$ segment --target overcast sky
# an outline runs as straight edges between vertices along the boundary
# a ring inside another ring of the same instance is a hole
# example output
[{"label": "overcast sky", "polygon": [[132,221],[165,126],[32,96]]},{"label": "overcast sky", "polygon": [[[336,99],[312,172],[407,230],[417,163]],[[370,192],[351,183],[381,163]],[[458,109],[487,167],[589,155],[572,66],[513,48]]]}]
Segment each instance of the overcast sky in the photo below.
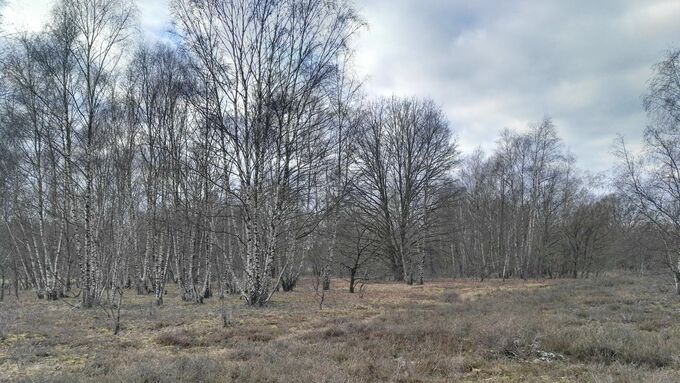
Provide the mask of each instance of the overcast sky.
[{"label": "overcast sky", "polygon": [[[355,3],[370,27],[361,34],[357,44],[357,71],[366,78],[367,92],[372,95],[411,95],[433,98],[446,112],[463,151],[468,153],[480,146],[487,151],[491,150],[500,130],[504,128],[525,129],[528,123],[549,115],[553,118],[567,146],[576,157],[581,168],[593,171],[604,171],[612,165],[611,146],[616,133],[622,133],[631,142],[640,141],[646,118],[641,108],[641,98],[653,64],[669,49],[680,45],[680,0],[577,0],[561,1],[527,0],[470,1],[439,0],[359,0]],[[4,12],[4,23],[11,29],[37,29],[48,15],[50,0],[10,0]],[[149,40],[161,35],[170,19],[167,0],[138,0],[142,29]]]}]

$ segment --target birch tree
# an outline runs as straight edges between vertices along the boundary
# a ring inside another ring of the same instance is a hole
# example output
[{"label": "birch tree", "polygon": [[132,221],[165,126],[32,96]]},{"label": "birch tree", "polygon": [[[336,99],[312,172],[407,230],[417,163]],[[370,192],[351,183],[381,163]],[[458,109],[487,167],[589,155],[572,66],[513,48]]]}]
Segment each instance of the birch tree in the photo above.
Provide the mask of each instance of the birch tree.
[{"label": "birch tree", "polygon": [[185,185],[180,166],[186,142],[178,144],[177,140],[187,141],[186,126],[188,107],[187,97],[190,87],[186,64],[174,49],[161,43],[151,47],[142,46],[136,54],[128,70],[128,105],[133,122],[133,131],[139,132],[136,144],[141,144],[139,148],[145,199],[145,237],[143,257],[136,265],[136,281],[138,293],[146,293],[150,288],[154,293],[157,304],[162,304],[170,262],[170,258],[175,246],[181,246],[181,243],[173,242],[172,238],[179,233],[171,222],[183,219],[172,204],[180,204],[179,195]]},{"label": "birch tree", "polygon": [[6,221],[6,228],[19,254],[24,247],[31,276],[31,280],[39,298],[56,299],[62,294],[59,276],[64,235],[64,220],[59,219],[58,179],[61,175],[56,132],[50,128],[54,121],[51,114],[50,83],[48,77],[39,61],[39,57],[44,54],[42,43],[38,37],[23,36],[19,40],[7,59],[5,68],[9,86],[11,100],[7,110],[7,117],[17,128],[14,137],[8,137],[20,154],[22,176],[29,181],[27,191],[36,200],[34,205],[26,201],[25,209],[15,209],[14,226]]},{"label": "birch tree", "polygon": [[125,2],[110,0],[63,0],[60,5],[77,32],[73,50],[77,71],[81,79],[73,95],[77,114],[76,123],[80,132],[83,155],[82,166],[84,189],[82,196],[82,211],[78,220],[83,229],[83,248],[80,265],[82,297],[82,307],[90,307],[95,303],[101,290],[101,271],[97,261],[97,253],[94,197],[95,189],[95,158],[102,149],[99,139],[103,128],[102,116],[105,105],[105,95],[112,83],[112,77],[117,69],[122,54],[121,45],[129,36],[131,32],[133,9]]},{"label": "birch tree", "polygon": [[[279,239],[285,231],[292,230],[299,239],[309,234],[315,225],[303,216],[299,219],[299,202],[321,168],[326,156],[324,147],[309,147],[307,143],[327,140],[324,110],[329,106],[323,94],[324,86],[338,69],[335,62],[361,24],[352,7],[343,1],[300,1],[238,0],[224,1],[202,0],[198,1],[175,1],[174,8],[183,40],[197,67],[210,81],[210,108],[205,117],[224,138],[224,145],[221,149],[222,166],[229,169],[228,187],[223,186],[238,202],[239,227],[237,231],[240,244],[239,263],[243,267],[237,282],[242,296],[249,305],[263,305],[268,301],[279,282],[280,274],[290,266]],[[277,259],[282,260],[282,266],[272,278],[272,270]],[[317,205],[317,193],[312,191],[310,202]]]},{"label": "birch tree", "polygon": [[405,281],[410,284],[415,282],[418,262],[418,244],[426,215],[434,206],[426,196],[447,180],[455,162],[456,151],[447,122],[441,110],[428,100],[404,99],[391,98],[379,101],[372,105],[367,113],[358,149],[359,163],[358,189],[360,196],[359,203],[365,214],[376,217],[372,227],[373,233],[381,238],[384,244],[383,259],[390,266],[395,280]]},{"label": "birch tree", "polygon": [[677,294],[680,294],[680,218],[680,132],[680,85],[677,80],[680,73],[680,50],[669,51],[665,58],[654,66],[654,73],[649,83],[649,89],[643,100],[643,105],[647,113],[650,124],[645,130],[643,151],[639,154],[632,152],[626,145],[622,137],[618,137],[616,153],[620,160],[616,185],[619,191],[656,229],[665,250],[665,263],[674,276]]}]

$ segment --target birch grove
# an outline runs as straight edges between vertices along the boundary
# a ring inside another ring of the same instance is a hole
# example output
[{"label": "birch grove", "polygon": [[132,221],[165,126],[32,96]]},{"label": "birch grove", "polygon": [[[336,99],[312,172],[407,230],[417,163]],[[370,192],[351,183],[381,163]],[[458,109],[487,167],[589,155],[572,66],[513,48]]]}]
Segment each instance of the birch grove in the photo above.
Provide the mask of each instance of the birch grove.
[{"label": "birch grove", "polygon": [[147,296],[157,305],[167,304],[167,295],[198,304],[216,295],[238,294],[248,306],[265,306],[277,291],[293,291],[303,277],[315,277],[322,291],[334,288],[333,278],[347,278],[350,292],[370,280],[387,279],[420,285],[435,277],[515,278],[589,277],[614,267],[645,269],[651,262],[648,257],[620,257],[626,238],[646,238],[649,231],[664,241],[669,266],[678,276],[675,184],[661,176],[674,173],[676,104],[662,102],[675,92],[670,78],[678,58],[674,55],[661,66],[646,105],[658,128],[648,130],[648,143],[657,168],[643,169],[623,150],[627,170],[616,193],[601,193],[594,178],[577,169],[555,122],[548,117],[519,131],[504,130],[491,151],[459,152],[455,124],[448,122],[444,108],[431,99],[411,97],[370,98],[355,70],[354,44],[366,25],[349,0],[172,0],[173,25],[160,41],[150,42],[138,33],[135,4],[116,0],[57,0],[47,24],[39,31],[6,37],[2,60],[0,124],[0,300],[10,291],[30,290],[40,299],[77,298],[83,308],[102,306],[115,318],[125,291]]}]

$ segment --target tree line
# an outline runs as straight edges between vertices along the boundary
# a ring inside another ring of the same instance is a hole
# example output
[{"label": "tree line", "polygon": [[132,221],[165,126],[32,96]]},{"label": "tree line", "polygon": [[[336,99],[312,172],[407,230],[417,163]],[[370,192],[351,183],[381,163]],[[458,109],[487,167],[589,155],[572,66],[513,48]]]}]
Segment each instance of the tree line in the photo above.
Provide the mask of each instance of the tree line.
[{"label": "tree line", "polygon": [[[586,277],[616,268],[645,270],[655,265],[651,255],[664,251],[671,266],[677,240],[676,188],[643,179],[636,161],[622,148],[626,164],[615,192],[604,193],[602,185],[576,168],[550,117],[520,131],[504,130],[492,152],[461,155],[443,110],[430,99],[392,97],[370,99],[354,73],[352,44],[365,24],[351,2],[343,0],[173,0],[174,25],[159,42],[147,42],[138,35],[134,5],[119,0],[58,0],[43,30],[5,38],[2,59],[0,118],[0,199],[3,227],[0,233],[0,294],[30,288],[38,298],[51,300],[78,296],[82,307],[116,302],[128,288],[151,296],[162,305],[168,282],[175,284],[183,300],[199,303],[215,294],[238,294],[249,305],[264,306],[277,291],[292,291],[302,275],[314,275],[321,290],[331,288],[331,277],[348,277],[352,293],[360,281],[383,279],[422,284],[429,277],[505,278]],[[660,65],[645,106],[660,127],[677,123],[666,99],[675,85],[663,83],[665,66]],[[675,156],[674,133],[650,129],[648,141],[661,168],[644,174],[666,176],[674,165],[662,156]]]}]

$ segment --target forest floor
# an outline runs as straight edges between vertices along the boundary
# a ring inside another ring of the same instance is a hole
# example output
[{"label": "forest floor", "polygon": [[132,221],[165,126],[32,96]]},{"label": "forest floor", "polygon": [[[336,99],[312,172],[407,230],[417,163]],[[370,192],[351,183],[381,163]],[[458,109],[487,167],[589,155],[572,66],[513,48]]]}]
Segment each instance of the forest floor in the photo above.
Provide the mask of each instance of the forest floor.
[{"label": "forest floor", "polygon": [[235,295],[223,301],[233,320],[229,327],[222,327],[221,301],[214,297],[199,305],[181,301],[171,286],[162,307],[153,307],[151,296],[140,296],[129,290],[125,293],[121,318],[122,330],[117,336],[111,332],[109,319],[102,309],[80,310],[62,301],[51,302],[39,301],[26,292],[17,303],[13,296],[0,303],[0,381],[61,382],[95,381],[100,382],[419,382],[483,381],[493,382],[680,382],[680,302],[668,280],[658,277],[613,276],[586,280],[493,281],[434,281],[418,287],[384,282],[367,285],[364,295],[347,293],[347,282],[335,279],[321,310],[310,279],[303,281],[295,293],[277,293],[267,308],[245,308]]}]

